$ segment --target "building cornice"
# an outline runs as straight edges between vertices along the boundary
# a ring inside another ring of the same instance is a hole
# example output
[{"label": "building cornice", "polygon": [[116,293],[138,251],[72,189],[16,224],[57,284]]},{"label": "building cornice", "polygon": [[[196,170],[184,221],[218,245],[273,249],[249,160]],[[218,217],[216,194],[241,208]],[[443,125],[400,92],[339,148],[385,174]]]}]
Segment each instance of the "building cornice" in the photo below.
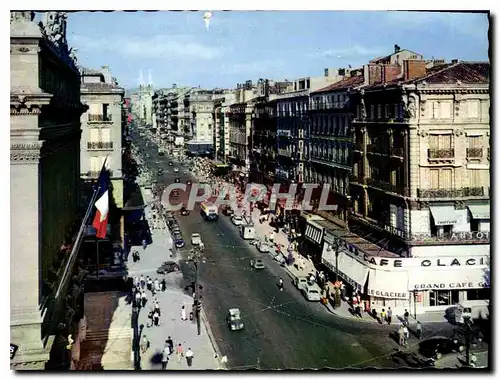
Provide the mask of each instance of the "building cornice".
[{"label": "building cornice", "polygon": [[29,143],[17,143],[11,144],[10,159],[11,163],[38,163],[40,159],[41,155],[41,148],[43,143],[39,141],[35,142]]},{"label": "building cornice", "polygon": [[43,106],[49,105],[53,95],[42,91],[33,93],[23,89],[19,88],[11,90],[10,99],[10,115],[39,115]]}]

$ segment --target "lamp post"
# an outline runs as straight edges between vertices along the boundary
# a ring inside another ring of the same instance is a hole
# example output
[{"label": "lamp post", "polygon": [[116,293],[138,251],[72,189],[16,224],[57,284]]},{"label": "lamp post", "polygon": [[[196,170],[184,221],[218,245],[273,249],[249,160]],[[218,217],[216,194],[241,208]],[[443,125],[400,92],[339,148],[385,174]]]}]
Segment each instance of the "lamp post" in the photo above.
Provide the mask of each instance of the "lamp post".
[{"label": "lamp post", "polygon": [[201,260],[201,253],[199,249],[192,249],[191,253],[193,254],[187,259],[194,264],[195,270],[194,298],[195,315],[196,319],[197,327],[197,331],[198,335],[201,335],[201,305],[199,293],[199,264]]},{"label": "lamp post", "polygon": [[339,244],[337,238],[334,242],[335,255],[336,271],[335,275],[336,281],[337,283],[338,281],[338,266],[339,248]]}]

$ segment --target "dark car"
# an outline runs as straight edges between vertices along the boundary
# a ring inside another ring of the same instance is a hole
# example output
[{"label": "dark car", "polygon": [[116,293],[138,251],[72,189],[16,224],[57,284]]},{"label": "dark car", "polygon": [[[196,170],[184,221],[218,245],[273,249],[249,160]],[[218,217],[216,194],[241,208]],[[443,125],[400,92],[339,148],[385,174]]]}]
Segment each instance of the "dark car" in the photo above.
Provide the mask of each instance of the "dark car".
[{"label": "dark car", "polygon": [[166,261],[161,264],[159,268],[158,266],[157,273],[160,274],[165,274],[173,272],[178,272],[180,269],[179,265],[173,261]]},{"label": "dark car", "polygon": [[181,234],[179,233],[174,233],[173,236],[173,238],[175,245],[176,248],[183,248],[185,245],[184,239],[183,239]]},{"label": "dark car", "polygon": [[190,214],[190,211],[184,207],[182,207],[180,211],[181,215],[186,216]]},{"label": "dark car", "polygon": [[419,353],[426,357],[432,357],[436,359],[440,359],[444,355],[457,352],[462,352],[464,348],[457,339],[451,339],[446,337],[440,336],[436,336],[419,343]]}]

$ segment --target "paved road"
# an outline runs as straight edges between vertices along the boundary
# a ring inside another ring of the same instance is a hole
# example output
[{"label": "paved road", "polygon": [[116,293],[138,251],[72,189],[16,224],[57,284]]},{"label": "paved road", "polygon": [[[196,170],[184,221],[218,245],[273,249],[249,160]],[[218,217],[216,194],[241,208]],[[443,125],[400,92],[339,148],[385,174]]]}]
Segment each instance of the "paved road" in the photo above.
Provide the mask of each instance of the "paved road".
[{"label": "paved road", "polygon": [[[363,367],[392,368],[405,365],[390,359],[396,345],[388,336],[395,328],[362,323],[334,316],[318,303],[308,303],[290,283],[286,282],[284,291],[280,292],[277,286],[277,278],[282,277],[288,282],[284,269],[264,254],[259,253],[240,238],[236,229],[224,215],[216,222],[205,222],[196,210],[188,216],[177,218],[187,242],[191,233],[196,232],[200,233],[205,244],[206,261],[200,268],[200,282],[203,286],[203,306],[222,354],[228,356],[228,364],[231,369],[247,368],[274,369],[334,368]],[[240,307],[245,324],[245,330],[231,333],[224,320],[230,307]],[[176,176],[166,164],[171,158],[158,157],[165,170],[161,182],[171,183]],[[256,257],[263,258],[267,268],[258,272],[250,269],[249,260]],[[184,280],[188,281],[194,276],[188,265],[183,267]],[[153,164],[157,157],[151,149],[145,148],[151,155]],[[190,248],[188,242],[185,251]]]}]

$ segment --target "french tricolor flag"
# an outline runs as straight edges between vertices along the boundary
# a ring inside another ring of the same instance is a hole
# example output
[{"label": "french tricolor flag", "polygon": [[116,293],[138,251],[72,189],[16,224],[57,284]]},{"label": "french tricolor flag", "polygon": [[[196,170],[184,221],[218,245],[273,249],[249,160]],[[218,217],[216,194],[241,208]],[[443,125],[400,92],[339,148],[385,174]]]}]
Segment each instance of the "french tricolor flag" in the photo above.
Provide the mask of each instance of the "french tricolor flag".
[{"label": "french tricolor flag", "polygon": [[96,230],[96,237],[102,239],[106,237],[107,233],[108,216],[109,208],[109,172],[106,168],[106,160],[105,160],[98,179],[98,184],[97,195],[95,205],[96,209],[97,209],[92,225]]}]

